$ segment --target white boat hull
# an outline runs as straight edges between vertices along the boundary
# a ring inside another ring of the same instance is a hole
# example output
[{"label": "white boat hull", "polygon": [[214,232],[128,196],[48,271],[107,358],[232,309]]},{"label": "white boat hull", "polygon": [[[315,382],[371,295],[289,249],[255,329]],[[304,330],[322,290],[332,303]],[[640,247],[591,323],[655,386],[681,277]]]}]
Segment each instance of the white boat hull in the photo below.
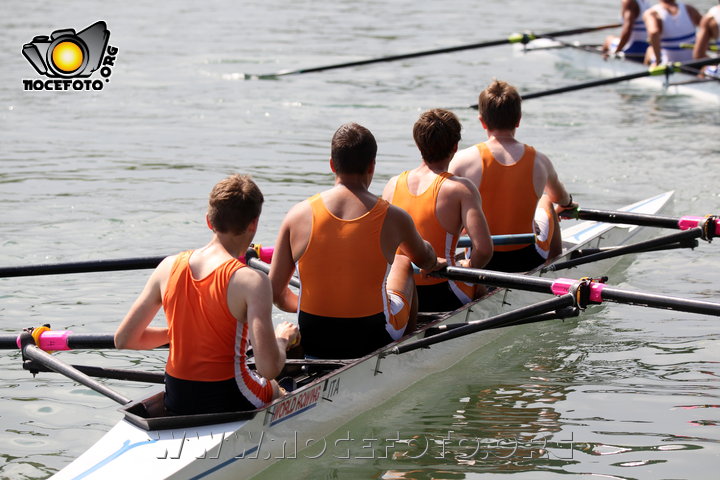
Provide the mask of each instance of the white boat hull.
[{"label": "white boat hull", "polygon": [[[450,367],[474,351],[490,344],[511,329],[522,329],[516,326],[485,331],[433,345],[430,349],[419,349],[404,354],[383,356],[376,352],[356,362],[346,365],[295,391],[264,409],[254,412],[236,414],[237,418],[202,426],[179,426],[171,428],[141,428],[143,419],[133,413],[154,406],[146,399],[129,408],[124,418],[99,441],[52,478],[57,480],[72,479],[197,479],[201,478],[226,479],[248,478],[280,460],[299,456],[305,447],[318,447],[325,437],[358,415],[404,390],[421,379]],[[651,229],[591,222],[580,222],[562,232],[566,252],[582,247],[594,247],[619,245],[649,237]],[[508,309],[507,303],[516,308],[547,298],[547,295],[500,289],[472,304],[444,316],[438,323],[456,323],[485,318]],[[624,208],[637,213],[658,213],[670,203],[672,191]],[[565,273],[558,276],[604,275],[614,259],[581,267],[576,275]],[[422,331],[401,342],[424,338]],[[162,393],[153,396],[156,403],[161,403]]]}]

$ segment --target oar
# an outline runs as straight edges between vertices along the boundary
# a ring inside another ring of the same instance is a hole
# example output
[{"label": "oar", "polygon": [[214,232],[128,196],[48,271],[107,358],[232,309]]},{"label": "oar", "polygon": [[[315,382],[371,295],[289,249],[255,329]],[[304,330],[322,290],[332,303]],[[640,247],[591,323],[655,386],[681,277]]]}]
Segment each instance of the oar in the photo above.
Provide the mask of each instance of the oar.
[{"label": "oar", "polygon": [[[625,75],[591,81],[543,91],[526,94],[521,94],[522,99],[525,100],[584,89],[599,86],[612,84],[644,77],[663,75],[667,75],[674,72],[680,72],[684,68],[695,68],[720,63],[720,57],[716,58],[711,58],[683,63],[678,62],[673,64],[655,66],[643,71]],[[478,109],[478,104],[468,106],[468,108]]]},{"label": "oar", "polygon": [[[20,266],[0,267],[0,278],[5,277],[33,276],[44,275],[102,272],[144,269],[151,269],[158,266],[165,256],[155,256],[151,257],[142,257],[119,259],[82,261],[51,264],[42,264],[26,266]],[[249,249],[246,255],[248,265],[264,272],[265,267],[261,264],[252,260],[262,259],[262,263],[269,262],[272,257],[273,248],[256,246]],[[241,261],[246,261],[246,257],[241,257]]]},{"label": "oar", "polygon": [[24,360],[32,360],[83,385],[97,392],[102,394],[122,405],[130,403],[130,399],[98,382],[94,380],[89,376],[75,368],[55,358],[35,345],[33,337],[30,333],[24,332],[21,336],[21,347]]},{"label": "oar", "polygon": [[720,316],[720,304],[716,303],[627,290],[615,287],[590,279],[582,279],[578,280],[565,278],[551,279],[526,275],[459,267],[447,267],[446,269],[430,274],[438,277],[467,282],[472,282],[506,288],[512,288],[542,293],[551,293],[557,295],[572,293],[577,297],[579,308],[584,308],[590,304],[599,304],[605,301],[694,313]]},{"label": "oar", "polygon": [[[47,275],[117,271],[155,268],[166,257],[160,256],[143,257],[119,259],[83,261],[52,264],[42,264],[26,266],[18,266],[0,267],[0,278]],[[262,247],[258,245],[250,248],[246,254],[241,260],[245,261],[249,266],[265,273],[269,272],[269,263],[272,258],[274,247]],[[493,244],[498,245],[504,245],[534,243],[534,234],[505,235],[498,235],[492,236]],[[469,237],[460,237],[458,244],[458,248],[470,247],[471,245]],[[295,287],[299,287],[299,283],[293,279],[290,284]]]},{"label": "oar", "polygon": [[[140,371],[125,369],[108,368],[95,366],[79,365],[68,365],[90,377],[105,378],[117,380],[132,381],[145,383],[164,384],[164,374],[159,372]],[[43,365],[33,360],[26,360],[23,364],[23,368],[33,373],[42,372],[53,372],[56,371]]]},{"label": "oar", "polygon": [[566,261],[551,264],[543,268],[542,272],[561,270],[605,259],[628,254],[668,249],[677,248],[695,248],[698,244],[696,239],[701,237],[703,233],[702,229],[698,228],[694,228],[686,231],[679,232],[645,241],[619,247],[614,247],[590,253],[586,253]]},{"label": "oar", "polygon": [[589,27],[584,27],[541,34],[527,33],[515,33],[506,38],[462,45],[381,57],[308,68],[293,70],[283,70],[275,73],[259,74],[244,74],[244,79],[272,79],[277,77],[310,73],[352,67],[385,62],[389,62],[426,56],[449,53],[466,50],[490,47],[516,43],[526,43],[537,38],[549,36],[558,37],[586,33],[606,29],[618,27],[622,24],[612,24]]},{"label": "oar", "polygon": [[702,239],[709,240],[716,236],[720,236],[720,218],[712,214],[705,217],[693,216],[672,217],[666,216],[619,211],[578,208],[574,210],[567,210],[560,213],[561,217],[610,223],[644,226],[673,229],[686,230],[694,228],[701,228],[703,232]]},{"label": "oar", "polygon": [[[572,307],[575,303],[574,295],[566,294],[556,298],[542,301],[535,304],[485,319],[467,323],[466,325],[457,328],[453,328],[444,332],[419,340],[399,345],[389,350],[387,354],[400,354],[421,348],[425,348],[438,343],[492,328],[496,328],[500,326],[506,326],[530,317],[541,315],[547,312],[561,310],[568,307]],[[540,318],[547,319],[552,317],[542,317]]]},{"label": "oar", "polygon": [[[685,49],[694,49],[695,45],[694,43],[681,43],[680,42],[679,47]],[[708,45],[707,49],[711,51],[716,52],[720,51],[720,48],[716,45]]]}]

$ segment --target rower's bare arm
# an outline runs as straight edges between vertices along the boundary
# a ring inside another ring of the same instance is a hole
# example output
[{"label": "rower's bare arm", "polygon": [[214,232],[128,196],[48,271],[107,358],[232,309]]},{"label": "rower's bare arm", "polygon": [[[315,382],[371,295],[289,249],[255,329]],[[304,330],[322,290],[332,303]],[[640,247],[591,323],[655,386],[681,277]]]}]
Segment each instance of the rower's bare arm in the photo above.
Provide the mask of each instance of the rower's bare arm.
[{"label": "rower's bare arm", "polygon": [[472,247],[470,261],[470,265],[474,268],[482,268],[488,263],[493,253],[493,244],[488,225],[482,209],[482,204],[479,192],[469,179],[461,178],[460,181],[465,187],[461,205],[462,205],[461,213],[463,226],[467,232],[471,240]]},{"label": "rower's bare arm", "polygon": [[648,35],[648,43],[655,59],[655,63],[658,64],[661,62],[661,43],[662,21],[654,10],[648,10],[643,14],[643,18]]},{"label": "rower's bare arm", "polygon": [[[308,229],[307,225],[312,223],[312,214],[308,216],[303,207],[305,202],[293,207],[286,216],[281,225],[277,238],[269,275],[272,287],[273,303],[280,309],[287,312],[296,312],[298,305],[298,296],[287,287],[295,271],[295,262],[303,252],[295,252],[293,243],[298,243],[297,237],[303,234]],[[309,238],[309,229],[306,234]]]},{"label": "rower's bare arm", "polygon": [[451,173],[456,176],[469,178],[476,187],[479,187],[482,177],[482,160],[476,145],[468,148],[458,151],[454,156],[449,165],[448,170]]},{"label": "rower's bare arm", "polygon": [[536,158],[546,177],[544,192],[554,204],[558,206],[556,210],[560,211],[573,208],[576,206],[572,201],[572,197],[566,189],[564,185],[559,179],[558,175],[551,161],[543,154],[538,151]]},{"label": "rower's bare arm", "polygon": [[392,204],[392,201],[397,181],[397,176],[390,179],[384,188],[382,198]]},{"label": "rower's bare arm", "polygon": [[[412,262],[422,269],[429,270],[437,269],[439,261],[432,246],[419,235],[412,219],[408,213],[398,207],[391,205],[388,210],[386,222],[383,228],[383,234],[387,226],[392,237],[399,240],[399,246]],[[397,244],[397,241],[389,243]]]},{"label": "rower's bare arm", "polygon": [[116,331],[114,337],[115,346],[119,349],[136,349],[141,350],[157,348],[169,342],[167,327],[149,327],[150,324],[162,306],[162,291],[161,286],[168,276],[175,258],[175,256],[164,259],[151,275],[141,293],[137,298]]},{"label": "rower's bare arm", "polygon": [[698,27],[703,17],[701,13],[694,7],[693,6],[686,3],[685,5],[689,16],[695,27]]},{"label": "rower's bare arm", "polygon": [[232,281],[234,285],[233,290],[240,293],[245,304],[245,318],[237,317],[240,323],[244,320],[248,322],[251,343],[253,348],[255,363],[257,372],[265,378],[272,379],[278,375],[284,366],[286,358],[285,353],[290,337],[277,338],[272,323],[272,291],[269,279],[265,274],[245,268],[235,273]]},{"label": "rower's bare arm", "polygon": [[620,36],[618,42],[615,52],[620,52],[628,42],[631,36],[634,23],[640,14],[639,8],[635,0],[622,0],[622,11],[623,23]]},{"label": "rower's bare arm", "polygon": [[708,56],[707,52],[710,39],[717,37],[718,27],[714,19],[711,15],[706,15],[701,20],[693,51],[693,59],[701,59]]}]

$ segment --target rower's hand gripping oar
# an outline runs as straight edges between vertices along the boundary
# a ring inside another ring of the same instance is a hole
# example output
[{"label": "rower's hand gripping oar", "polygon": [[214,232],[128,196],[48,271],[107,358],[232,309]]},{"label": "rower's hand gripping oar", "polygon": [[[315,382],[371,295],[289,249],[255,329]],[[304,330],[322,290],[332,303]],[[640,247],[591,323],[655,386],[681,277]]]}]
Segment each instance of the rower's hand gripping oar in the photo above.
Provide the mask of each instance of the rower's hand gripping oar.
[{"label": "rower's hand gripping oar", "polygon": [[274,79],[278,77],[318,72],[337,69],[367,65],[376,63],[389,62],[439,54],[451,53],[459,51],[519,43],[526,43],[537,38],[566,36],[591,32],[611,28],[617,28],[622,24],[611,24],[591,27],[584,27],[541,34],[535,34],[530,32],[513,34],[503,39],[494,40],[448,47],[401,54],[368,59],[294,70],[285,70],[273,73],[259,74],[243,74],[245,79]]}]

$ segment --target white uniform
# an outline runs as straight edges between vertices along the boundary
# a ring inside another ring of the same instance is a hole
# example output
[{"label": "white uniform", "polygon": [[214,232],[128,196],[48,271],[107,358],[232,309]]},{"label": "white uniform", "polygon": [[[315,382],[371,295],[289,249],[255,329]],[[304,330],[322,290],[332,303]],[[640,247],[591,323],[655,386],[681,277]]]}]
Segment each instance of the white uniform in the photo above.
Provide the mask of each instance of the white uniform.
[{"label": "white uniform", "polygon": [[689,15],[685,4],[677,2],[678,10],[677,14],[673,16],[660,3],[650,8],[657,13],[662,22],[661,49],[662,63],[677,62],[686,62],[692,60],[692,49],[679,48],[681,43],[694,43],[695,39],[695,32],[696,28]]}]

